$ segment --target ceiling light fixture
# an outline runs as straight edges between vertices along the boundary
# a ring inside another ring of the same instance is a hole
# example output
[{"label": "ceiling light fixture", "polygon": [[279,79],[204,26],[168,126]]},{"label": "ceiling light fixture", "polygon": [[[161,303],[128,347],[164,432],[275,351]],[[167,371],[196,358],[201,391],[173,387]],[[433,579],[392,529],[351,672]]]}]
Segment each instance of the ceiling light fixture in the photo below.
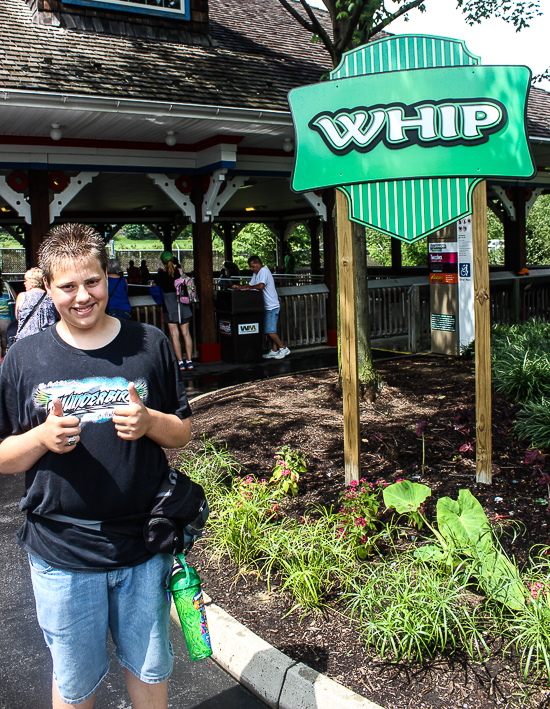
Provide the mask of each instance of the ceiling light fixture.
[{"label": "ceiling light fixture", "polygon": [[168,146],[173,147],[177,142],[177,135],[175,131],[168,131],[166,136],[165,141]]},{"label": "ceiling light fixture", "polygon": [[51,126],[52,130],[50,131],[50,135],[51,139],[55,141],[59,141],[62,137],[62,132],[60,128],[60,124],[56,123],[52,123]]}]

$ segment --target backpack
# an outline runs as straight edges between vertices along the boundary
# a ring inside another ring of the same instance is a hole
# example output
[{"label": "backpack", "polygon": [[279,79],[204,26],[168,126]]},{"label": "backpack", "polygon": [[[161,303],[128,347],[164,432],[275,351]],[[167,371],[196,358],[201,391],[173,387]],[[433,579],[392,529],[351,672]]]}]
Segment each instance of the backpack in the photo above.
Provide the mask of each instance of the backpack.
[{"label": "backpack", "polygon": [[184,274],[180,268],[179,270],[179,277],[175,279],[174,284],[177,297],[180,303],[187,304],[197,301],[196,289],[194,279]]}]

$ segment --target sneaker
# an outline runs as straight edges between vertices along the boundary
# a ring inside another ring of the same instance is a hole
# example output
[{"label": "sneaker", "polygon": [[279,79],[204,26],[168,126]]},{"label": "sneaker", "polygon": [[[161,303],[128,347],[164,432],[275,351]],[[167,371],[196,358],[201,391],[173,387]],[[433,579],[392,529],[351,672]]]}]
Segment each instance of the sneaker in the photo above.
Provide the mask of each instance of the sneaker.
[{"label": "sneaker", "polygon": [[286,356],[285,353],[285,349],[281,349],[276,353],[274,358],[277,359],[282,359]]},{"label": "sneaker", "polygon": [[284,357],[288,356],[290,353],[290,351],[288,347],[285,347],[279,350],[279,354],[280,353],[282,352]]},{"label": "sneaker", "polygon": [[188,370],[193,370],[194,368],[193,362],[190,360],[186,360],[185,364],[185,368]]},{"label": "sneaker", "polygon": [[186,368],[184,363],[183,361],[179,361],[178,364],[180,371],[185,371]]},{"label": "sneaker", "polygon": [[270,350],[269,352],[261,356],[266,359],[272,358],[276,358],[278,355],[279,350]]}]

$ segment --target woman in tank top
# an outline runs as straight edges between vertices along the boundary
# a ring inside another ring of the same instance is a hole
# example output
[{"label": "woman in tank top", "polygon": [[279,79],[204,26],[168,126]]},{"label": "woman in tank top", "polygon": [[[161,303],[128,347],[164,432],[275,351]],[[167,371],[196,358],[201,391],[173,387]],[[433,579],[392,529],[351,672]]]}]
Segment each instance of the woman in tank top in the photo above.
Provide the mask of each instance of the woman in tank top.
[{"label": "woman in tank top", "polygon": [[[18,322],[17,339],[21,339],[45,329],[56,323],[57,312],[51,298],[45,292],[43,285],[43,275],[41,269],[33,268],[25,273],[25,291],[18,295],[15,304],[15,312]],[[40,300],[40,304],[32,314],[29,320],[25,323],[28,316]]]}]

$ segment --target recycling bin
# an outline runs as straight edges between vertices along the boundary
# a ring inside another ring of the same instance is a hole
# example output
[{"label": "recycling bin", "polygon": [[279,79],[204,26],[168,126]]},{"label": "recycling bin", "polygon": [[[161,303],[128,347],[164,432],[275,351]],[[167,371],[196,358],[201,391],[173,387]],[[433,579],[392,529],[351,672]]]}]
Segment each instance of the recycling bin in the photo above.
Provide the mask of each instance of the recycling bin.
[{"label": "recycling bin", "polygon": [[232,363],[244,364],[260,362],[262,358],[263,336],[264,303],[263,294],[259,291],[254,290],[246,291],[228,291],[218,291],[216,305],[217,323],[222,361]]}]

